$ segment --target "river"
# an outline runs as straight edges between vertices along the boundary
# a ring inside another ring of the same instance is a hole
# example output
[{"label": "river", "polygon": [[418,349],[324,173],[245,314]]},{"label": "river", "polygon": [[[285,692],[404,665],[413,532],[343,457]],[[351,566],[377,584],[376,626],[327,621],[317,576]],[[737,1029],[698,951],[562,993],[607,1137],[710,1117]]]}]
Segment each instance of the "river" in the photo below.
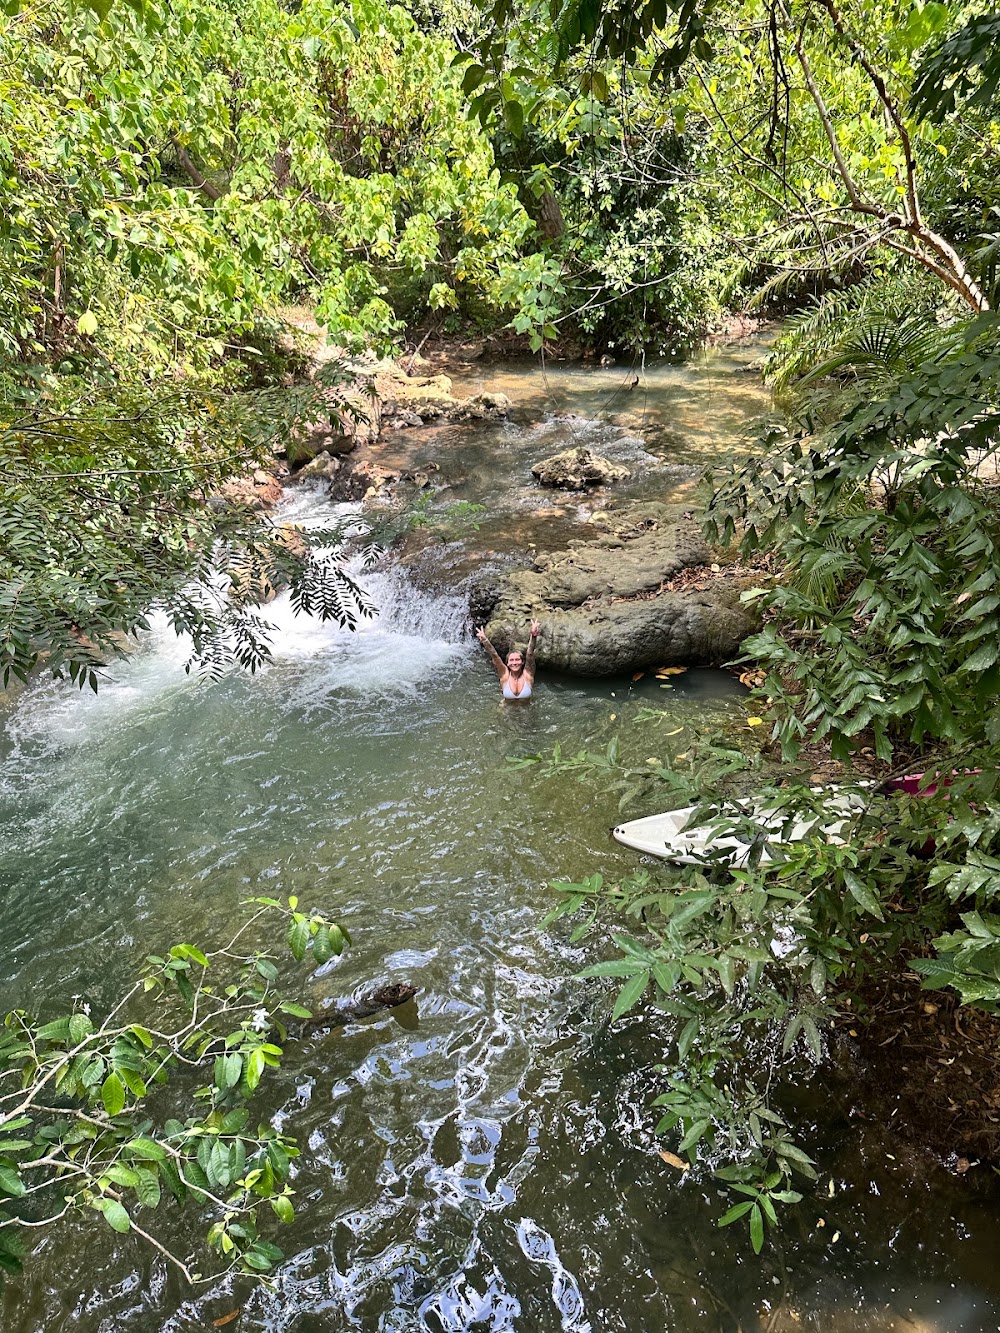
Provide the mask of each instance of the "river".
[{"label": "river", "polygon": [[[185,649],[160,622],[130,662],[114,665],[97,697],[44,681],[28,690],[7,717],[0,758],[1,871],[7,925],[0,936],[5,1005],[46,1010],[78,994],[98,1009],[110,1001],[150,949],[180,940],[217,944],[250,893],[292,894],[348,923],[355,946],[303,983],[311,1004],[349,995],[374,979],[408,980],[420,988],[415,1006],[344,1030],[289,1043],[284,1068],[261,1103],[300,1139],[295,1223],[275,1237],[290,1256],[271,1290],[236,1281],[193,1296],[159,1260],[94,1217],[65,1223],[38,1243],[23,1275],[2,1290],[3,1333],[187,1333],[241,1308],[227,1329],[323,1333],[350,1329],[569,1333],[903,1329],[940,1333],[1000,1328],[1000,1276],[994,1258],[1000,1192],[894,1148],[890,1130],[852,1122],[849,1099],[816,1076],[801,1108],[819,1146],[821,1204],[804,1203],[758,1261],[738,1229],[717,1230],[724,1192],[695,1173],[682,1177],[656,1155],[648,1107],[667,1036],[639,1012],[611,1028],[605,984],[573,979],[593,954],[541,926],[552,878],[629,874],[638,861],[607,836],[619,816],[616,794],[508,762],[542,750],[603,746],[616,736],[639,761],[741,714],[742,690],[725,672],[689,671],[665,691],[655,680],[543,678],[531,706],[502,707],[495,680],[469,633],[464,599],[424,587],[392,567],[364,577],[379,614],[353,634],[294,617],[280,599],[273,607],[275,658],[257,677],[233,674],[213,683],[184,674]],[[492,504],[475,541],[503,553],[503,534],[525,541],[530,482],[514,474],[541,443],[582,435],[613,450],[640,434],[662,469],[648,493],[689,487],[694,464],[741,445],[741,430],[768,405],[757,379],[742,373],[753,345],[652,369],[634,391],[621,370],[472,368],[467,386],[502,388],[519,404],[514,422],[430,433],[451,498]],[[194,1253],[207,1223],[193,1210],[165,1224],[175,1244]],[[317,492],[296,492],[288,516],[320,523],[332,508]],[[568,502],[537,531],[586,526],[588,508]],[[555,419],[569,411],[603,420],[597,427]]]}]

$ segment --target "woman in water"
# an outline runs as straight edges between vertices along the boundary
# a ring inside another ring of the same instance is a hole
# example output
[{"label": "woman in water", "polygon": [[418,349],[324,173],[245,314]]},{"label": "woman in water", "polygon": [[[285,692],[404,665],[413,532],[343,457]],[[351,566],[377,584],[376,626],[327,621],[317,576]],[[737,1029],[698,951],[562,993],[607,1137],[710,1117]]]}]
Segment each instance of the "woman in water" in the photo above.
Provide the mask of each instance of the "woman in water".
[{"label": "woman in water", "polygon": [[540,632],[540,623],[536,620],[531,622],[529,644],[526,655],[514,648],[510,652],[505,663],[489,640],[483,628],[477,629],[476,637],[483,645],[499,677],[504,700],[529,699],[532,694],[535,672],[535,644]]}]

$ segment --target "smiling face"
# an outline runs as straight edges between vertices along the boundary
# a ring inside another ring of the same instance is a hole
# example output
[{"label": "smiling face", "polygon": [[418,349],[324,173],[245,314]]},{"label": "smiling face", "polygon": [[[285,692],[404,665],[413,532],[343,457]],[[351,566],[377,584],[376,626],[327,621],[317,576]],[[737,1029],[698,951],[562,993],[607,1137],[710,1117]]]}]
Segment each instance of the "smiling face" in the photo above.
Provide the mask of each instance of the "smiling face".
[{"label": "smiling face", "polygon": [[518,651],[514,650],[508,656],[506,660],[507,667],[510,674],[516,676],[520,675],[523,669],[524,661],[522,654]]}]

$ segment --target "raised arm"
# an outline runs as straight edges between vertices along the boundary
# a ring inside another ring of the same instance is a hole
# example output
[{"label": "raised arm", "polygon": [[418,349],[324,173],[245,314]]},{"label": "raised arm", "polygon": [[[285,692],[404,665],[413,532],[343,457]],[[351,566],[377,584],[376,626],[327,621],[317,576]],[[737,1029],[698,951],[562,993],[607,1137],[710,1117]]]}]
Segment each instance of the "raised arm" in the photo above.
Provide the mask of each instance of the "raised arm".
[{"label": "raised arm", "polygon": [[488,638],[483,628],[476,629],[476,637],[486,650],[488,656],[498,675],[502,680],[507,670],[506,665]]},{"label": "raised arm", "polygon": [[529,641],[525,661],[525,674],[533,679],[535,672],[535,652],[536,642],[541,630],[540,624],[536,619],[531,622]]}]

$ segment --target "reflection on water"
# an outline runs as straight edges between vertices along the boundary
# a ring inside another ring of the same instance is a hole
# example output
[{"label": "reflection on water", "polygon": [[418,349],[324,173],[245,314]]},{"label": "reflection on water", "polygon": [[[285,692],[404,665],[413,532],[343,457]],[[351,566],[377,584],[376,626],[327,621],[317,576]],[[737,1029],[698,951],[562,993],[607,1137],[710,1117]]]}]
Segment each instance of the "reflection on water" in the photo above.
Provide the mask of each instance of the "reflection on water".
[{"label": "reflection on water", "polygon": [[[616,795],[505,762],[553,745],[603,747],[616,735],[636,764],[741,707],[739,686],[722,673],[689,671],[665,691],[655,681],[542,679],[530,706],[504,707],[491,670],[467,635],[462,601],[418,592],[396,574],[368,580],[381,614],[354,635],[290,617],[278,602],[275,660],[259,675],[210,683],[183,676],[184,649],[164,629],[93,698],[44,683],[30,691],[11,717],[0,759],[1,880],[9,925],[0,940],[7,1006],[80,994],[106,1005],[149,948],[182,938],[217,943],[250,892],[289,893],[339,914],[352,929],[356,947],[305,979],[306,999],[317,1009],[378,979],[406,980],[420,987],[415,1007],[289,1043],[286,1065],[260,1104],[300,1137],[295,1223],[278,1237],[291,1257],[270,1291],[233,1281],[193,1298],[159,1260],[97,1219],[71,1223],[42,1241],[24,1277],[2,1292],[4,1333],[189,1333],[240,1309],[227,1328],[317,1333],[335,1330],[718,1331],[995,1328],[999,1282],[992,1257],[999,1202],[990,1184],[957,1183],[929,1163],[907,1162],[832,1100],[819,1136],[824,1228],[811,1202],[791,1216],[781,1240],[758,1262],[735,1229],[717,1229],[723,1195],[712,1183],[678,1176],[655,1155],[647,1109],[667,1033],[638,1014],[611,1029],[601,986],[572,979],[591,955],[538,928],[550,879],[631,873],[637,860],[607,836],[619,815]],[[195,1259],[207,1221],[195,1212],[163,1215],[168,1240]],[[322,517],[315,497],[296,500],[300,517]],[[636,720],[654,706],[664,721]]]}]

